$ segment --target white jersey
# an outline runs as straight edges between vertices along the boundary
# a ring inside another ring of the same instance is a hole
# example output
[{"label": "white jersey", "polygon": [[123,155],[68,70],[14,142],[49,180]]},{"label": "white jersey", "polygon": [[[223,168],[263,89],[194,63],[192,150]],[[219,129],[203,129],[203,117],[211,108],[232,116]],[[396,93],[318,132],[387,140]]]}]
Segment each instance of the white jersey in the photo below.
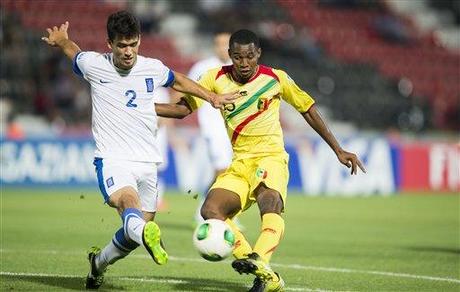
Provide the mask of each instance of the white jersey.
[{"label": "white jersey", "polygon": [[[219,110],[214,108],[210,103],[203,103],[203,105],[199,108],[197,112],[200,129],[202,135],[207,141],[212,163],[213,163],[215,169],[225,169],[231,163],[232,151],[231,146],[222,116]],[[207,71],[214,68],[220,67],[224,65],[228,65],[228,63],[224,63],[216,57],[211,57],[200,61],[193,65],[188,75],[191,80],[198,80]]]},{"label": "white jersey", "polygon": [[130,71],[124,71],[116,68],[113,63],[113,57],[112,53],[80,52],[75,56],[73,63],[74,72],[86,79],[91,84],[92,110],[92,130],[96,146],[95,157],[133,161],[152,162],[162,162],[162,157],[156,139],[158,127],[157,117],[154,106],[154,92],[158,87],[171,85],[174,80],[174,73],[160,61],[155,59],[138,56],[136,63]]}]

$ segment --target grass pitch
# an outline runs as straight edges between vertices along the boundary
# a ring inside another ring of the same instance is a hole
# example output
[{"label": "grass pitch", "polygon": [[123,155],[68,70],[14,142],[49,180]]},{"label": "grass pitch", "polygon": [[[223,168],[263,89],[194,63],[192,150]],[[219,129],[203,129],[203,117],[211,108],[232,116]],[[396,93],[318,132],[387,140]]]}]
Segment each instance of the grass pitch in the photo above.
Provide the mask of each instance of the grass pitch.
[{"label": "grass pitch", "polygon": [[[296,196],[292,194],[288,198],[285,236],[272,261],[273,268],[281,274],[287,283],[287,291],[460,291],[460,249],[459,196],[438,194],[359,198],[317,197]],[[92,245],[104,246],[122,223],[114,210],[104,205],[97,190],[68,190],[1,189],[1,244],[0,291],[13,290],[19,291],[82,290],[88,269],[85,250]],[[254,279],[247,275],[239,275],[231,269],[230,260],[217,263],[206,262],[199,257],[192,246],[193,216],[197,202],[191,195],[168,193],[169,209],[156,215],[171,261],[165,266],[156,266],[143,248],[139,248],[129,256],[109,268],[105,282],[100,290],[189,291],[246,291]],[[249,212],[240,217],[249,240],[254,244],[260,225],[257,209],[254,205]]]}]

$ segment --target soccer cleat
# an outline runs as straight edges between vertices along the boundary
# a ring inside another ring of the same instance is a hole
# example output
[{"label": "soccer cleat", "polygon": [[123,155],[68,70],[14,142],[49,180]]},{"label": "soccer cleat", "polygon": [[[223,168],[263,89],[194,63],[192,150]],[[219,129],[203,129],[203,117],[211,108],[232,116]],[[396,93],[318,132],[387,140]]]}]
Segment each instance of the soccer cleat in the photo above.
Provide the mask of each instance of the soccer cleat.
[{"label": "soccer cleat", "polygon": [[232,266],[234,270],[241,274],[243,273],[256,275],[256,277],[265,282],[273,280],[278,278],[276,274],[273,271],[268,264],[262,261],[257,253],[250,253],[247,258],[241,259],[237,259],[232,262]]},{"label": "soccer cleat", "polygon": [[91,247],[88,253],[88,259],[90,266],[90,270],[86,278],[86,282],[85,285],[86,289],[97,289],[102,285],[104,278],[104,274],[105,270],[101,272],[97,271],[95,260],[97,255],[101,253],[101,249],[97,247]]},{"label": "soccer cleat", "polygon": [[167,263],[168,259],[168,254],[163,248],[160,237],[161,233],[159,226],[153,221],[150,221],[145,224],[143,231],[143,235],[142,237],[144,246],[155,262],[159,265],[163,265]]},{"label": "soccer cleat", "polygon": [[285,285],[284,281],[279,274],[275,272],[276,276],[277,276],[277,280],[273,280],[264,281],[258,277],[255,278],[253,284],[252,288],[248,291],[251,292],[280,292],[285,291],[284,289]]}]

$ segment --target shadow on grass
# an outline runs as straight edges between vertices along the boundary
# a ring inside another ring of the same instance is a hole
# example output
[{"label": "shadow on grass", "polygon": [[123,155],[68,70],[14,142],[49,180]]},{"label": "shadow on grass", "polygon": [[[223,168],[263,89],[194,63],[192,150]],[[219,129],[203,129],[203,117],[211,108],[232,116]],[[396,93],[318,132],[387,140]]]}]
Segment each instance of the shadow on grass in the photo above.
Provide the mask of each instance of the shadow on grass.
[{"label": "shadow on grass", "polygon": [[[26,281],[31,283],[35,283],[44,285],[49,286],[71,290],[79,290],[77,291],[85,290],[85,278],[81,277],[74,277],[68,276],[68,277],[48,275],[42,275],[38,274],[36,275],[2,275],[2,277],[12,279],[16,281]],[[102,290],[124,290],[123,287],[116,286],[109,283],[103,285]],[[10,287],[14,290],[16,288]]]},{"label": "shadow on grass", "polygon": [[175,284],[175,288],[180,291],[239,291],[246,291],[248,290],[244,283],[238,283],[225,281],[221,281],[213,279],[201,278],[203,279],[191,278],[176,278],[179,280],[186,281],[186,283],[179,283]]},{"label": "shadow on grass", "polygon": [[[133,286],[124,286],[123,283],[129,282],[133,283],[134,282],[146,284],[146,283],[151,282],[151,291],[155,291],[155,284],[159,282],[168,283],[172,290],[181,291],[219,291],[226,292],[247,291],[247,286],[243,283],[237,283],[206,278],[174,277],[156,277],[152,278],[146,277],[108,277],[104,284],[100,287],[99,291],[114,291],[131,290]],[[38,284],[46,286],[53,286],[57,288],[80,291],[85,289],[84,285],[85,279],[82,277],[43,275],[38,274],[36,275],[2,275],[2,278],[7,278],[16,281],[20,281]],[[15,290],[14,284],[4,284],[3,288]],[[114,285],[113,282],[119,282],[120,284]],[[33,287],[32,289],[34,290],[39,287]]]},{"label": "shadow on grass", "polygon": [[[248,289],[247,285],[251,284],[253,283],[245,283],[242,281],[241,283],[237,283],[229,281],[225,281],[208,278],[177,277],[156,277],[152,278],[152,282],[169,282],[173,290],[178,291],[207,291],[238,292],[247,291]],[[149,281],[149,277],[139,278],[135,277],[130,277],[130,280],[135,281],[137,280],[142,281]]]},{"label": "shadow on grass", "polygon": [[414,251],[423,252],[431,252],[444,253],[448,253],[453,254],[460,255],[460,249],[456,248],[439,247],[427,246],[420,246],[416,247],[408,247],[407,249]]}]

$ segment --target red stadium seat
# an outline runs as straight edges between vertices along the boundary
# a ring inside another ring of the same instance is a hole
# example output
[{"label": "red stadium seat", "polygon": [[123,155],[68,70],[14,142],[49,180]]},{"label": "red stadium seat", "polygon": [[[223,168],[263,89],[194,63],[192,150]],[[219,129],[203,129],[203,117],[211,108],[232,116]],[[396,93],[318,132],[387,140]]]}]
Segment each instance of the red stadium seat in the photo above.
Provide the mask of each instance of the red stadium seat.
[{"label": "red stadium seat", "polygon": [[381,73],[391,79],[409,78],[413,82],[415,95],[428,97],[433,102],[438,99],[447,99],[455,108],[460,102],[460,86],[458,80],[460,80],[460,56],[450,52],[436,45],[431,35],[419,36],[411,19],[393,15],[411,31],[416,42],[416,46],[407,46],[395,45],[385,42],[372,29],[372,23],[381,12],[369,10],[345,9],[336,9],[326,6],[318,6],[317,1],[292,1],[278,0],[278,3],[290,13],[294,21],[300,25],[307,26],[311,34],[324,48],[329,54],[337,59],[347,63],[359,63],[366,62],[376,64]]}]

